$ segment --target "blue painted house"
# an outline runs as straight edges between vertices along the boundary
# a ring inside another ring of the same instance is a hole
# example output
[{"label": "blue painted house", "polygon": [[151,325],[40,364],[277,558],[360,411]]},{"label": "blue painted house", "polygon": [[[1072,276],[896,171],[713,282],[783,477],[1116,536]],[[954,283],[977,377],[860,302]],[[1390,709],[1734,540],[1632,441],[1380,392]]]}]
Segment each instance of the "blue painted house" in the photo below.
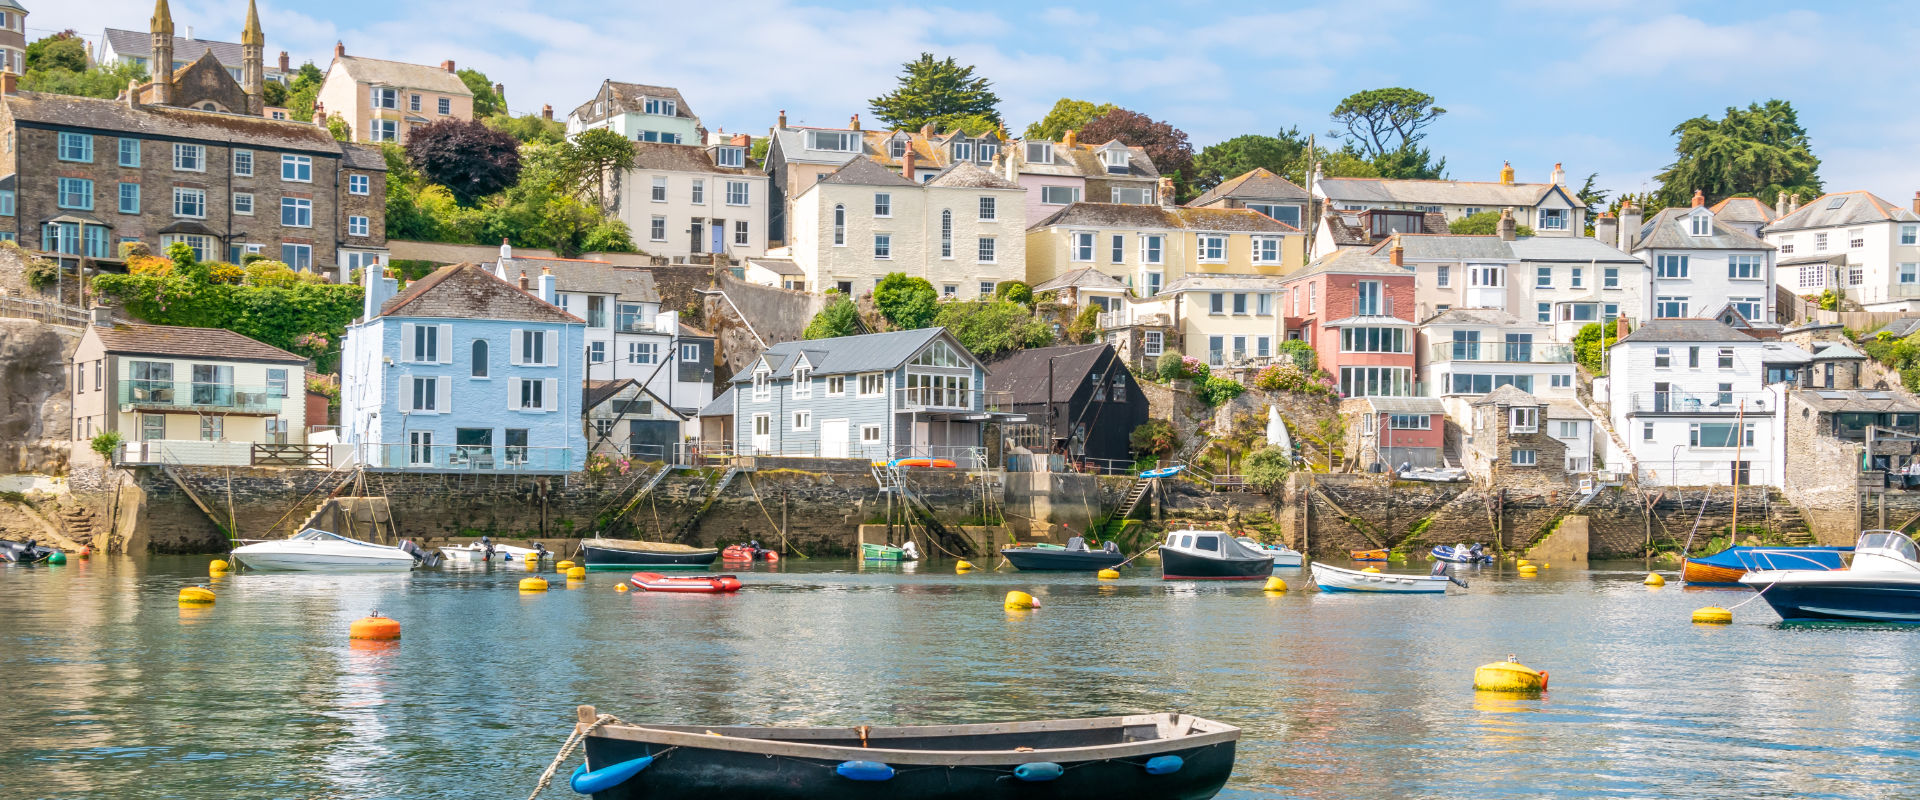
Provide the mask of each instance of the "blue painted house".
[{"label": "blue painted house", "polygon": [[863,458],[873,460],[912,457],[953,459],[962,466],[973,466],[984,443],[984,424],[1002,414],[985,392],[985,367],[943,327],[774,344],[735,376],[731,390],[701,412],[702,417],[728,419],[734,451],[749,454]]},{"label": "blue painted house", "polygon": [[363,316],[348,328],[343,350],[341,401],[342,436],[364,465],[378,469],[481,472],[560,473],[582,470],[589,449],[582,428],[582,352],[586,322],[554,305],[554,277],[542,274],[537,289],[508,282],[475,264],[445,266],[397,293],[397,281],[367,269]]}]

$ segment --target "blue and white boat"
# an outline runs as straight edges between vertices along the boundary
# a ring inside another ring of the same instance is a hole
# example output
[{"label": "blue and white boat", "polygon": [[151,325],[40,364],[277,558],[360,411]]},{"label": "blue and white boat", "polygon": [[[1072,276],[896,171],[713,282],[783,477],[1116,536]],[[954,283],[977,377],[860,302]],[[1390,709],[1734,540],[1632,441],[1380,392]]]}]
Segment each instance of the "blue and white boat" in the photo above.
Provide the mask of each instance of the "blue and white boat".
[{"label": "blue and white boat", "polygon": [[1753,588],[1786,621],[1812,621],[1817,620],[1920,624],[1920,548],[1904,533],[1885,530],[1864,531],[1856,543],[1849,568],[1836,570],[1819,568],[1751,570],[1740,577],[1738,582]]},{"label": "blue and white boat", "polygon": [[1431,553],[1435,559],[1449,563],[1468,564],[1478,564],[1491,563],[1495,560],[1493,555],[1483,552],[1482,545],[1477,542],[1471,545],[1461,544],[1452,546],[1440,545],[1432,548]]},{"label": "blue and white boat", "polygon": [[1466,583],[1446,573],[1446,564],[1437,564],[1434,573],[1427,575],[1413,575],[1341,568],[1318,562],[1311,562],[1311,573],[1318,588],[1323,592],[1402,593],[1445,594],[1448,584],[1456,584],[1466,588]]}]

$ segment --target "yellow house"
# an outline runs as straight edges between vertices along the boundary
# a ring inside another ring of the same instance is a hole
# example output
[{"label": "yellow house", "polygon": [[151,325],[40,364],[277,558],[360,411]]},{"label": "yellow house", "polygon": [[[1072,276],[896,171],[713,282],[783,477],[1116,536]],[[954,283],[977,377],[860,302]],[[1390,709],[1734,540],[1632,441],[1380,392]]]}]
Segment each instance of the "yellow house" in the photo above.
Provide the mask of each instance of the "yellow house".
[{"label": "yellow house", "polygon": [[1074,271],[1093,268],[1128,286],[1136,296],[1153,296],[1175,281],[1190,274],[1282,275],[1305,264],[1305,245],[1302,230],[1252,210],[1099,203],[1075,203],[1030,226],[1027,231],[1027,282],[1035,286]]}]

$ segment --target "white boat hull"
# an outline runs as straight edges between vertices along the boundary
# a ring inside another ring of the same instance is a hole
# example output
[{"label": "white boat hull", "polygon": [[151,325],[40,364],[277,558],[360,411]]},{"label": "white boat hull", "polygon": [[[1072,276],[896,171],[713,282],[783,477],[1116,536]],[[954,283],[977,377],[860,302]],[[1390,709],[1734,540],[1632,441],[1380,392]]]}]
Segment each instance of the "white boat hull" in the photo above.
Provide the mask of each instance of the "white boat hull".
[{"label": "white boat hull", "polygon": [[512,562],[517,563],[524,562],[530,555],[538,553],[535,549],[501,545],[494,545],[492,557],[488,559],[485,548],[470,545],[444,546],[438,550],[449,562],[478,564],[490,561],[495,563]]},{"label": "white boat hull", "polygon": [[241,565],[250,569],[268,571],[402,571],[412,569],[418,562],[412,554],[400,548],[352,539],[316,529],[308,529],[289,539],[254,543],[235,548],[231,553]]},{"label": "white boat hull", "polygon": [[1420,594],[1444,594],[1451,580],[1445,576],[1411,575],[1380,572],[1370,573],[1336,567],[1313,561],[1311,571],[1316,584],[1321,591],[1334,592],[1401,593]]}]

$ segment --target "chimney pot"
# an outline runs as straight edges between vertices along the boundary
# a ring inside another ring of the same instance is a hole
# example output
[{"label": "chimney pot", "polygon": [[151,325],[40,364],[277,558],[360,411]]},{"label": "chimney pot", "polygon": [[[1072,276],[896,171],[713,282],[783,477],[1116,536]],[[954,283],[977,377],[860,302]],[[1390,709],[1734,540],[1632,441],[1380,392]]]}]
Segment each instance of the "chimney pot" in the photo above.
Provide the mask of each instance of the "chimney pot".
[{"label": "chimney pot", "polygon": [[285,74],[291,72],[289,54],[285,51],[280,51],[278,59],[278,68],[281,73]]},{"label": "chimney pot", "polygon": [[1691,207],[1699,208],[1705,206],[1705,199],[1702,191],[1696,188],[1691,200]]},{"label": "chimney pot", "polygon": [[850,129],[854,131],[860,131],[861,129],[859,115],[856,113],[851,116],[850,123]]},{"label": "chimney pot", "polygon": [[905,152],[901,160],[903,177],[910,181],[915,181],[915,169],[917,158],[916,153],[909,142],[909,147]]},{"label": "chimney pot", "polygon": [[787,120],[787,113],[785,109],[780,109],[777,121],[777,128],[784,129],[788,127]]},{"label": "chimney pot", "polygon": [[1393,239],[1392,246],[1390,250],[1390,260],[1393,265],[1398,266],[1404,266],[1404,248],[1401,242],[1400,236],[1396,234]]},{"label": "chimney pot", "polygon": [[553,107],[549,104],[544,104],[542,110],[542,118],[546,120],[553,120]]},{"label": "chimney pot", "polygon": [[1916,214],[1920,214],[1920,191],[1916,191],[1914,200],[1912,204],[1912,207]]},{"label": "chimney pot", "polygon": [[17,85],[18,77],[9,66],[4,73],[0,73],[0,94],[12,95],[17,93]]},{"label": "chimney pot", "polygon": [[532,289],[529,277],[524,269],[522,269],[519,274],[518,280],[520,288],[524,291]]},{"label": "chimney pot", "polygon": [[337,41],[334,50],[334,54],[335,58],[344,57],[346,53],[343,41]]},{"label": "chimney pot", "polygon": [[1503,185],[1513,185],[1515,181],[1515,173],[1509,162],[1503,161],[1503,165],[1499,174],[1499,182]]},{"label": "chimney pot", "polygon": [[1062,143],[1063,147],[1070,148],[1077,146],[1077,131],[1069,129],[1063,135]]},{"label": "chimney pot", "polygon": [[444,71],[451,73],[456,72],[455,61],[450,59],[449,60],[443,61],[441,65]]}]

